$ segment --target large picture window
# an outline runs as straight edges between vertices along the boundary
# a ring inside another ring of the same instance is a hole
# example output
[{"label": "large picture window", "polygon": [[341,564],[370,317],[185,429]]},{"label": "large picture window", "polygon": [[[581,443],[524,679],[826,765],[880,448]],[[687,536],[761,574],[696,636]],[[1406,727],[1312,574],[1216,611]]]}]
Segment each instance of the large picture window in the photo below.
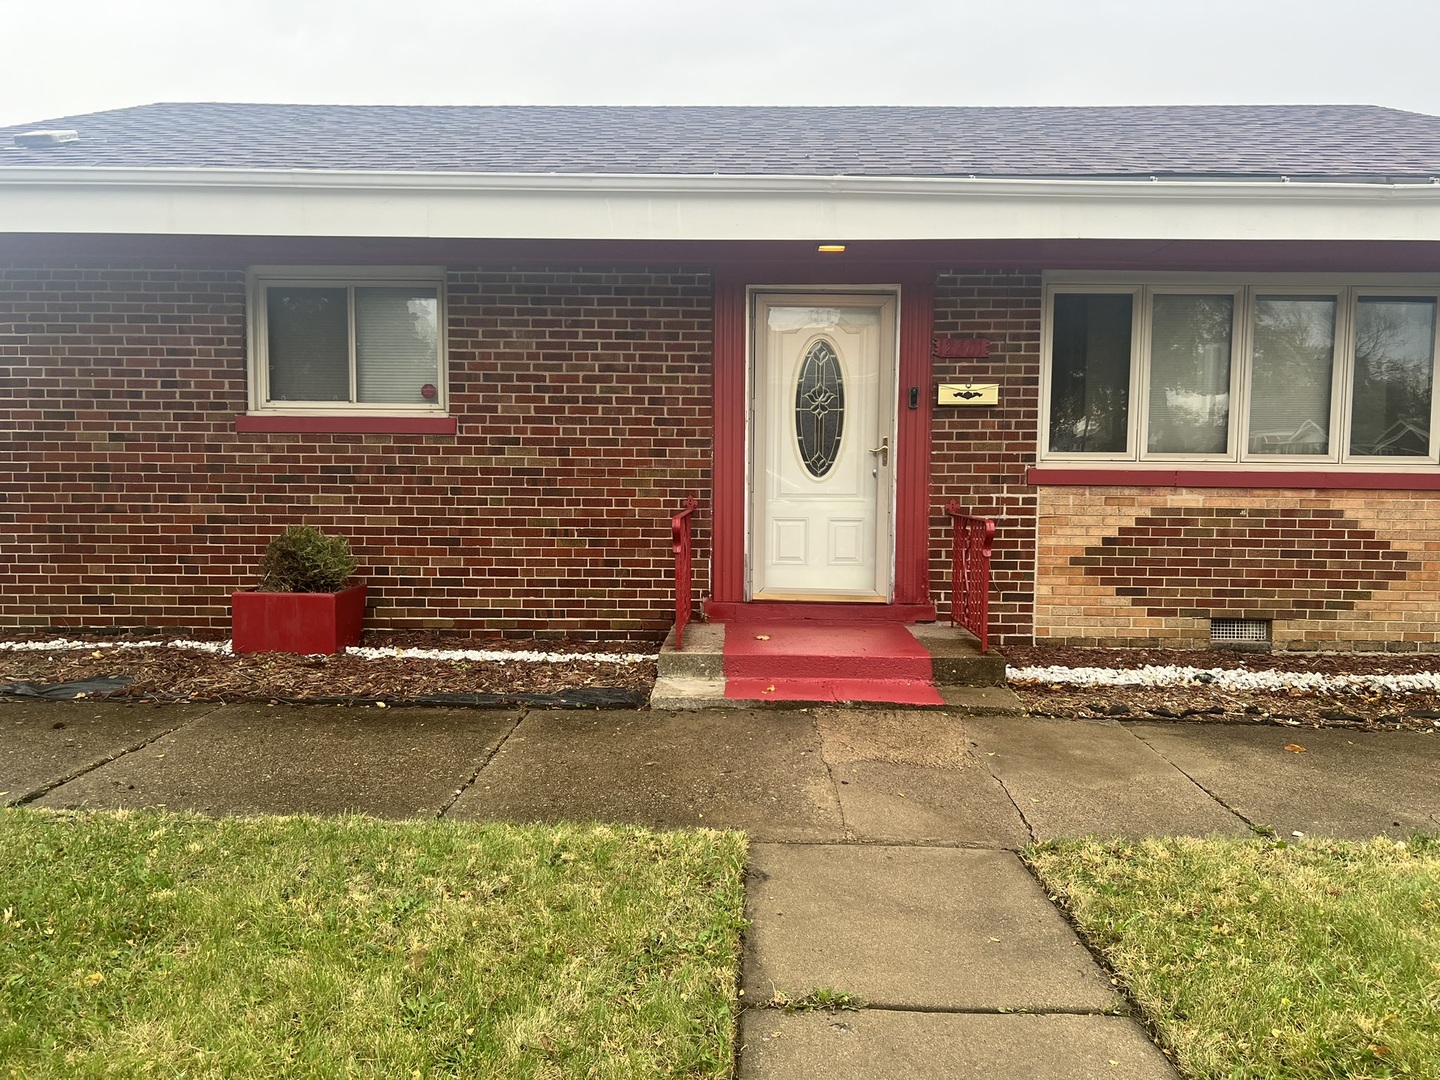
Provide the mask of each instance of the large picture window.
[{"label": "large picture window", "polygon": [[1383,465],[1435,463],[1440,452],[1433,437],[1437,302],[1440,290],[1340,285],[1191,281],[1171,276],[1152,283],[1051,284],[1047,290],[1044,378],[1045,423],[1042,456],[1049,460]]},{"label": "large picture window", "polygon": [[437,272],[362,269],[353,272],[286,268],[251,272],[251,362],[252,406],[255,411],[345,412],[354,414],[411,415],[445,411],[443,279]]}]

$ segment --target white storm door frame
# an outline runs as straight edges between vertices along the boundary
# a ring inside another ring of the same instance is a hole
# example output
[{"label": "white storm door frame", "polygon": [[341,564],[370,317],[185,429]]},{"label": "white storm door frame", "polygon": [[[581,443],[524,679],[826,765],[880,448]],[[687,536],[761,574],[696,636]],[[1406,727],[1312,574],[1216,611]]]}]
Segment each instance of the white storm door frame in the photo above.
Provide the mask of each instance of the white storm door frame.
[{"label": "white storm door frame", "polygon": [[[894,561],[895,444],[898,400],[898,286],[788,289],[756,286],[748,290],[749,332],[746,596],[753,600],[888,603],[893,597]],[[804,468],[797,445],[795,406],[799,371],[810,348],[821,337],[840,349],[845,372],[845,420],[833,466],[819,481]],[[771,328],[772,312],[794,311],[781,330]],[[867,351],[866,372],[855,372],[855,349]],[[818,314],[807,327],[803,308]]]}]

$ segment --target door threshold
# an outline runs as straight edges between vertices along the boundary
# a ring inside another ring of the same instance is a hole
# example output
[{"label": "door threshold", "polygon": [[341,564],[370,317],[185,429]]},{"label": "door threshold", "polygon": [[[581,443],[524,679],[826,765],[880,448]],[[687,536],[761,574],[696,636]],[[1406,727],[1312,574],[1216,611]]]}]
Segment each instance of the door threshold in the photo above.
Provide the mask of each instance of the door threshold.
[{"label": "door threshold", "polygon": [[751,602],[766,603],[782,602],[787,603],[868,604],[887,604],[888,600],[884,597],[867,593],[844,594],[840,593],[808,593],[801,591],[776,591],[758,594],[753,597]]},{"label": "door threshold", "polygon": [[937,616],[934,603],[912,604],[849,602],[820,602],[769,600],[755,600],[744,602],[712,601],[704,604],[706,618],[716,622],[746,622],[786,620],[864,622],[895,622],[908,624],[934,622]]}]

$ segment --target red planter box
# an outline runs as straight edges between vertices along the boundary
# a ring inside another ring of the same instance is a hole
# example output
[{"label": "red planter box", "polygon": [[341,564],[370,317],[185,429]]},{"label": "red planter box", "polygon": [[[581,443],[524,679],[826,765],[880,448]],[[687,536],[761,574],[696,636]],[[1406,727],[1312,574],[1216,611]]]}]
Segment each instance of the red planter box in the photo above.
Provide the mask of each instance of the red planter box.
[{"label": "red planter box", "polygon": [[232,593],[232,649],[234,653],[281,652],[304,654],[335,654],[360,641],[366,598],[366,584],[360,583],[336,593],[273,593],[245,591]]}]

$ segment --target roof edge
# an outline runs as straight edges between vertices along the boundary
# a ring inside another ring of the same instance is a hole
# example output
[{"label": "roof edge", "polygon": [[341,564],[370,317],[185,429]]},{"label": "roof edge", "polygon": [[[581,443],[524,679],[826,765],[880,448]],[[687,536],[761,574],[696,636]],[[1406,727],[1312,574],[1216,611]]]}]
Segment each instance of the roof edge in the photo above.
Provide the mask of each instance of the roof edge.
[{"label": "roof edge", "polygon": [[1135,178],[936,176],[775,175],[757,174],[497,173],[311,169],[307,170],[5,166],[0,161],[0,187],[33,186],[60,188],[179,188],[434,191],[475,191],[596,194],[606,191],[639,194],[846,194],[984,195],[1053,194],[1071,196],[1144,193],[1165,197],[1192,192],[1212,198],[1225,196],[1301,198],[1308,194],[1371,196],[1380,191],[1417,193],[1426,198],[1440,197],[1440,176],[1402,180],[1390,176],[1373,180],[1277,177],[1272,179],[1193,178],[1166,174]]}]

